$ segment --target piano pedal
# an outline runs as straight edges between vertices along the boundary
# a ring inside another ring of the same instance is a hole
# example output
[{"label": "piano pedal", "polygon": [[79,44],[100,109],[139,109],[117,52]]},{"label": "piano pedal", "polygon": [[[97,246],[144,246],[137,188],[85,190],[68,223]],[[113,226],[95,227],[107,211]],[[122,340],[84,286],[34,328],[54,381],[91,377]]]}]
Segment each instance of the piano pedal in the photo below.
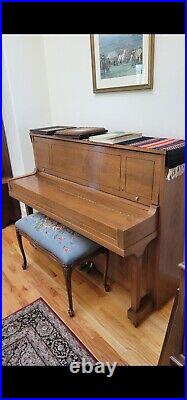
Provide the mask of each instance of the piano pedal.
[{"label": "piano pedal", "polygon": [[92,261],[88,261],[88,262],[83,263],[80,267],[81,270],[85,270],[88,274],[92,272],[93,269],[95,269],[95,265]]}]

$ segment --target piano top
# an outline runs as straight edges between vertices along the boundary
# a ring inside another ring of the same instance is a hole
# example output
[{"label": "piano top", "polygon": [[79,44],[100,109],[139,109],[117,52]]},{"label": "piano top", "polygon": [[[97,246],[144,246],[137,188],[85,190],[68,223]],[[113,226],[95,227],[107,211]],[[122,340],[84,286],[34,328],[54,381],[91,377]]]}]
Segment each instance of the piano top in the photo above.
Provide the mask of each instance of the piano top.
[{"label": "piano top", "polygon": [[166,149],[157,149],[151,148],[153,149],[147,149],[145,146],[144,148],[137,146],[133,146],[133,147],[129,144],[122,143],[120,144],[113,144],[113,145],[105,143],[94,142],[88,139],[84,139],[66,138],[62,137],[53,135],[44,135],[37,133],[30,133],[31,141],[32,141],[34,137],[49,139],[71,142],[78,143],[80,144],[80,142],[82,143],[99,146],[108,147],[112,147],[118,149],[124,149],[141,152],[146,152],[154,154],[160,154],[165,155],[166,153]]},{"label": "piano top", "polygon": [[[161,154],[165,156],[165,166],[169,168],[173,168],[177,166],[185,163],[185,142],[183,139],[171,138],[166,138],[152,137],[142,136],[142,137],[129,141],[123,142],[113,145],[102,143],[93,142],[87,139],[85,140],[81,140],[81,142],[89,144],[94,144],[98,146],[112,147],[117,149],[121,149],[141,152],[146,152],[152,154]],[[48,135],[49,138],[60,140],[74,141],[75,142],[80,143],[80,139],[63,138],[63,136]],[[31,139],[35,136],[46,137],[46,135],[30,133]]]}]

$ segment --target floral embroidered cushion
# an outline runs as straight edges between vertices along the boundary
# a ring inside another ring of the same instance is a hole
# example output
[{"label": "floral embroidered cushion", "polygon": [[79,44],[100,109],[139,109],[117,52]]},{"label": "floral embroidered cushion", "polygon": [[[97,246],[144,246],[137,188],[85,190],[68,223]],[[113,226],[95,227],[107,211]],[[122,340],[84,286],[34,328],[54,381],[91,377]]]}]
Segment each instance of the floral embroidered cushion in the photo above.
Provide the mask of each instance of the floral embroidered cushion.
[{"label": "floral embroidered cushion", "polygon": [[30,237],[34,241],[39,245],[46,250],[50,252],[60,260],[64,265],[69,266],[85,257],[89,257],[102,247],[100,245],[90,240],[75,232],[63,225],[53,220],[38,212],[36,212],[26,217],[19,219],[15,224],[16,228]]}]

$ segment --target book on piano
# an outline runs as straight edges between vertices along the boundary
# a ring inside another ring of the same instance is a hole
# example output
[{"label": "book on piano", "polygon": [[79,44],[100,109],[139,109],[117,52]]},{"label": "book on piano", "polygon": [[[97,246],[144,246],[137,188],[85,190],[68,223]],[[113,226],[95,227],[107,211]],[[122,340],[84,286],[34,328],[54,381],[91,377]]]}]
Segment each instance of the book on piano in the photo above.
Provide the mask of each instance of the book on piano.
[{"label": "book on piano", "polygon": [[104,128],[105,127],[85,127],[65,126],[55,126],[51,127],[44,127],[40,128],[30,129],[30,133],[32,134],[47,135],[53,135],[65,138],[84,139],[89,138],[89,136],[94,135],[94,136],[102,134],[109,131]]},{"label": "book on piano", "polygon": [[93,136],[88,139],[91,141],[105,143],[110,144],[114,144],[127,141],[136,139],[142,136],[142,133],[138,132],[110,132],[102,135],[97,136]]},{"label": "book on piano", "polygon": [[33,134],[50,135],[54,135],[55,133],[56,132],[60,130],[60,131],[74,128],[76,127],[68,126],[54,126],[52,127],[44,127],[40,128],[30,129],[30,133]]},{"label": "book on piano", "polygon": [[106,132],[109,132],[103,127],[77,127],[73,128],[70,128],[61,130],[57,130],[55,133],[55,136],[59,136],[65,138],[82,139],[86,139],[93,135],[96,136],[97,136]]}]

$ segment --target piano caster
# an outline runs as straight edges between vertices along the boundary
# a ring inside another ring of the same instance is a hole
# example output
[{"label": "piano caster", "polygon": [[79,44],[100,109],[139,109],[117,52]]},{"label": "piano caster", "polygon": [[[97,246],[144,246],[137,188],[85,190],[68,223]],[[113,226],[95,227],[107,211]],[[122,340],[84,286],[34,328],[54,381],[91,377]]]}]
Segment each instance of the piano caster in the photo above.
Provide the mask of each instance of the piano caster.
[{"label": "piano caster", "polygon": [[75,313],[74,314],[74,310],[68,310],[68,313],[70,317],[73,317]]}]

